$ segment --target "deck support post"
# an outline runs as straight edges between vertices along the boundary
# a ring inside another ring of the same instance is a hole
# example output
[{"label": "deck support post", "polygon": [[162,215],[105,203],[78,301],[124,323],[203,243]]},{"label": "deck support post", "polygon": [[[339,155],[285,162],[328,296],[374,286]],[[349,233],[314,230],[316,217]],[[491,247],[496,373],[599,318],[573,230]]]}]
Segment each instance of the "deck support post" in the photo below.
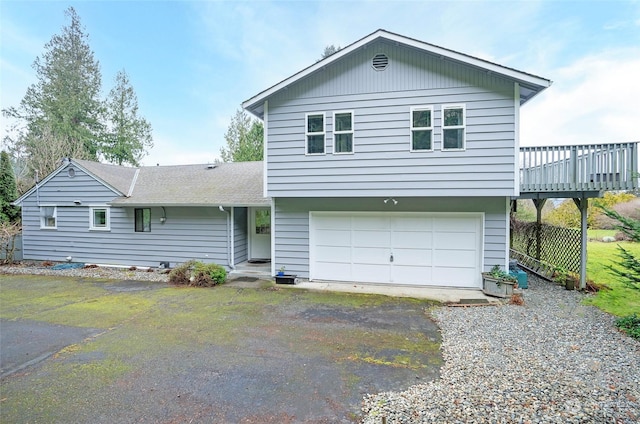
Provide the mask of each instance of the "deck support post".
[{"label": "deck support post", "polygon": [[545,204],[548,199],[546,198],[540,198],[538,199],[532,199],[533,202],[536,208],[536,255],[535,259],[541,261],[541,242],[542,214],[542,210]]},{"label": "deck support post", "polygon": [[586,275],[587,253],[587,220],[588,202],[588,198],[573,198],[574,202],[580,211],[581,217],[581,250],[580,273],[580,289],[583,290],[586,288]]}]

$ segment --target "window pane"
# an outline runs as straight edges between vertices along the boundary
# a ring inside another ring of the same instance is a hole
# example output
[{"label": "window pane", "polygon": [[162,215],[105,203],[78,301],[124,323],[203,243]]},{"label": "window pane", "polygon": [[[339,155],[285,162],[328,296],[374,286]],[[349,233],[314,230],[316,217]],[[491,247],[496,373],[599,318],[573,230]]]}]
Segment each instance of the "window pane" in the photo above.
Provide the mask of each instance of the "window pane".
[{"label": "window pane", "polygon": [[417,110],[413,112],[413,128],[426,127],[431,127],[431,110]]},{"label": "window pane", "polygon": [[45,226],[48,227],[55,227],[56,225],[56,221],[55,217],[46,217],[45,220]]},{"label": "window pane", "polygon": [[337,113],[335,116],[335,127],[334,131],[352,131],[352,117],[351,113]]},{"label": "window pane", "polygon": [[93,221],[94,219],[93,226],[96,227],[106,227],[106,210],[104,209],[97,209],[93,211]]},{"label": "window pane", "polygon": [[444,136],[443,145],[444,149],[462,149],[464,144],[463,135],[465,130],[461,129],[444,129]]},{"label": "window pane", "polygon": [[309,133],[320,132],[324,132],[324,116],[322,115],[309,115],[307,118],[307,132]]},{"label": "window pane", "polygon": [[444,126],[451,126],[464,125],[463,118],[463,109],[459,108],[453,109],[444,109]]},{"label": "window pane", "polygon": [[431,150],[431,130],[424,130],[422,131],[412,131],[412,150]]},{"label": "window pane", "polygon": [[353,151],[352,134],[335,134],[335,153],[344,153],[349,152],[349,153]]},{"label": "window pane", "polygon": [[307,136],[308,140],[308,154],[319,153],[324,153],[324,148],[325,142],[324,135],[317,135],[313,136]]},{"label": "window pane", "polygon": [[270,225],[271,221],[270,216],[270,210],[256,210],[255,213],[255,234],[270,234]]},{"label": "window pane", "polygon": [[135,232],[151,232],[151,210],[146,208],[144,209],[135,209]]}]

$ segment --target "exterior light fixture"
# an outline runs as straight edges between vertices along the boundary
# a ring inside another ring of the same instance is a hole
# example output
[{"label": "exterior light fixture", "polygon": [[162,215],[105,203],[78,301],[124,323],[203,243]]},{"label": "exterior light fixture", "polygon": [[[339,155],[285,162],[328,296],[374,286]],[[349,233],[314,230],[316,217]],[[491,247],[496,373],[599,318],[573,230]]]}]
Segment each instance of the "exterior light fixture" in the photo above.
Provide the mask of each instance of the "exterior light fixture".
[{"label": "exterior light fixture", "polygon": [[392,202],[394,206],[395,205],[399,204],[398,203],[398,201],[394,198],[388,198],[383,200],[383,202],[386,204],[390,202]]}]

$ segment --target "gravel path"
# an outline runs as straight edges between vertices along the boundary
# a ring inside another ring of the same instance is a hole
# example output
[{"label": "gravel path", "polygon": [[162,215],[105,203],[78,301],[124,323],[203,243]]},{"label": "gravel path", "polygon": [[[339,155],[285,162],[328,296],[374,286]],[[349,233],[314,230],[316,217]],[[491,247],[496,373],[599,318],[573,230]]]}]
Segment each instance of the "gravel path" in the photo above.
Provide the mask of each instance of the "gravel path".
[{"label": "gravel path", "polygon": [[6,266],[0,266],[0,274],[18,274],[41,275],[63,276],[72,277],[95,278],[124,280],[145,281],[151,281],[168,282],[168,275],[165,270],[154,269],[148,272],[146,269],[137,270],[131,270],[124,268],[103,267],[56,270],[43,266],[38,263],[26,261],[20,265]]},{"label": "gravel path", "polygon": [[579,304],[585,295],[578,292],[569,292],[554,284],[530,278],[530,288],[524,291],[525,306],[506,305],[497,307],[444,308],[434,311],[434,317],[443,331],[442,351],[445,360],[440,379],[423,385],[414,386],[405,391],[370,395],[365,398],[363,406],[364,424],[398,423],[640,423],[640,343],[616,330],[613,317],[595,308]]}]

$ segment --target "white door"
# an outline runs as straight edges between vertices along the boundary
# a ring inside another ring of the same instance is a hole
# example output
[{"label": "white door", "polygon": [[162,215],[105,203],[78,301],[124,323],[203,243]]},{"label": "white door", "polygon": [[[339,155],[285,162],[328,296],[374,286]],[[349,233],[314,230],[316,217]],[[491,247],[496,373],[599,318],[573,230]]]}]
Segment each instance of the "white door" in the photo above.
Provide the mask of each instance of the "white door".
[{"label": "white door", "polygon": [[482,239],[482,214],[457,213],[445,214],[423,213],[311,212],[310,273],[311,279],[324,280],[462,287],[481,287]]},{"label": "white door", "polygon": [[249,220],[250,246],[250,259],[271,259],[271,214],[269,208],[250,208]]}]

